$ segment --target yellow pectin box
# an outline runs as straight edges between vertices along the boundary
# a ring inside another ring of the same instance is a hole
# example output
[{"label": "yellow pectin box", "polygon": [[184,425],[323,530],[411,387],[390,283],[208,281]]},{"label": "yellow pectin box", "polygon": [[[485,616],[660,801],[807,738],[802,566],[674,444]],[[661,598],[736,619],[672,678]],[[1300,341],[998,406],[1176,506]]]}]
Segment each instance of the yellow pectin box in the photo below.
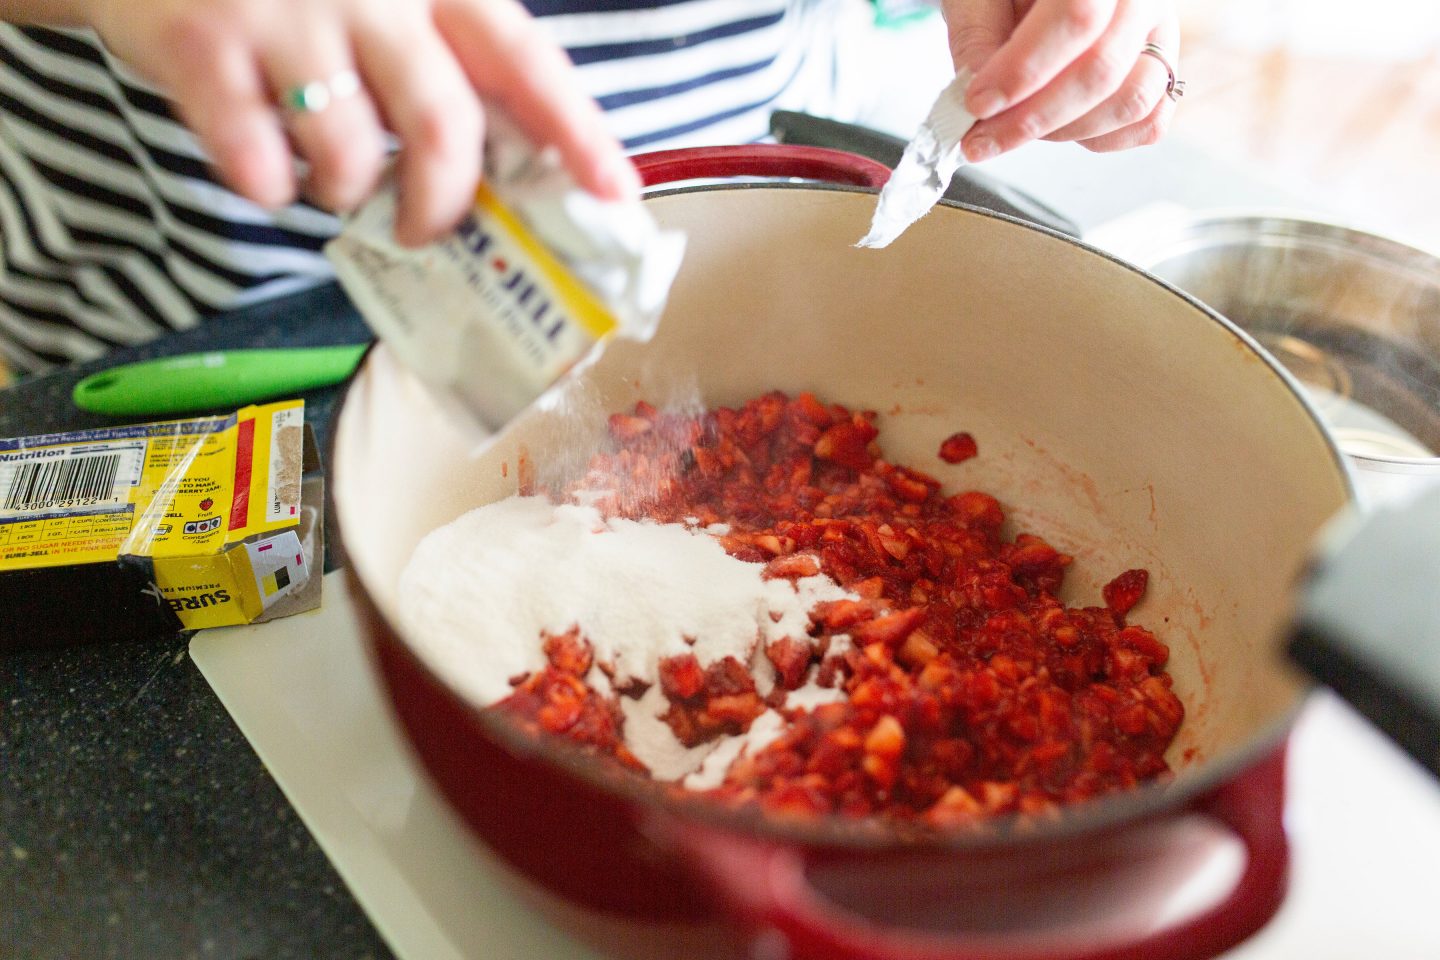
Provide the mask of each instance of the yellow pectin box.
[{"label": "yellow pectin box", "polygon": [[247,407],[231,415],[0,440],[0,610],[0,646],[27,646],[147,632],[166,625],[192,629],[253,622],[290,597],[290,612],[312,578],[319,504],[303,502],[302,481],[308,462],[316,460],[305,424],[302,400]]}]

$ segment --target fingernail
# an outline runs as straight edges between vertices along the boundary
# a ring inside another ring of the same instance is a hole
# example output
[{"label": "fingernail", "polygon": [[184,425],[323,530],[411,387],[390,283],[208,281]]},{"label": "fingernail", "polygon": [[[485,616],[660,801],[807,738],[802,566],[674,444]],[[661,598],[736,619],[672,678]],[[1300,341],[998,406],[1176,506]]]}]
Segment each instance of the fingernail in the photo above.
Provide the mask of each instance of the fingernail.
[{"label": "fingernail", "polygon": [[970,111],[979,119],[987,119],[1004,110],[1007,104],[1005,96],[998,90],[991,89],[978,92],[970,91],[966,98]]},{"label": "fingernail", "polygon": [[965,155],[971,163],[979,163],[992,158],[1001,153],[998,143],[986,135],[980,135],[971,139],[967,139],[963,145]]}]

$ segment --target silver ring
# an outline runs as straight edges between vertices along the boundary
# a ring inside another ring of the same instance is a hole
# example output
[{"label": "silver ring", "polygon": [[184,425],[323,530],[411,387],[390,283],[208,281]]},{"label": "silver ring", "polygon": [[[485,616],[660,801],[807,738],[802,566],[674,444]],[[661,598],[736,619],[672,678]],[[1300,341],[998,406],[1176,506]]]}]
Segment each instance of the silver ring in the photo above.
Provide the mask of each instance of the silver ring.
[{"label": "silver ring", "polygon": [[1168,80],[1165,95],[1173,101],[1178,102],[1185,92],[1185,81],[1178,79],[1174,69],[1163,49],[1158,45],[1152,42],[1147,42],[1142,49],[1141,54],[1151,56],[1160,62],[1167,72]]},{"label": "silver ring", "polygon": [[322,112],[335,102],[355,95],[360,91],[361,83],[359,76],[354,70],[346,69],[325,80],[313,81],[291,87],[282,94],[281,103],[286,110],[299,114]]}]

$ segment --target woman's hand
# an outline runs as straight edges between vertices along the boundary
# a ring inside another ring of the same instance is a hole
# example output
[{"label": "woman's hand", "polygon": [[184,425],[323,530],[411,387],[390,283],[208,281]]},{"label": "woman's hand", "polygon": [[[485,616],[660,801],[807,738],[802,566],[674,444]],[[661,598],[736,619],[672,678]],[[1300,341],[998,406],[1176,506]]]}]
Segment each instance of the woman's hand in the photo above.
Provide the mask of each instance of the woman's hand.
[{"label": "woman's hand", "polygon": [[[600,110],[575,84],[572,65],[515,0],[143,0],[86,0],[87,19],[116,55],[166,92],[212,159],[221,178],[239,194],[267,207],[285,205],[298,195],[291,148],[309,163],[304,192],[310,200],[338,212],[355,207],[374,189],[384,163],[386,129],[399,138],[397,239],[411,245],[431,240],[455,224],[471,204],[480,169],[486,103],[501,106],[537,144],[553,144],[579,185],[604,198],[619,199],[639,190],[635,171],[603,124]],[[280,101],[309,84],[329,104],[311,111],[285,108]]]},{"label": "woman's hand", "polygon": [[1140,53],[1147,41],[1157,44],[1178,68],[1179,28],[1170,0],[942,0],[956,68],[967,67],[975,74],[967,92],[967,106],[980,120],[964,138],[964,151],[976,163],[1037,139],[1078,142],[1096,152],[1117,150],[1155,143],[1167,128],[1174,106],[1167,93],[1168,73],[1158,58]]}]

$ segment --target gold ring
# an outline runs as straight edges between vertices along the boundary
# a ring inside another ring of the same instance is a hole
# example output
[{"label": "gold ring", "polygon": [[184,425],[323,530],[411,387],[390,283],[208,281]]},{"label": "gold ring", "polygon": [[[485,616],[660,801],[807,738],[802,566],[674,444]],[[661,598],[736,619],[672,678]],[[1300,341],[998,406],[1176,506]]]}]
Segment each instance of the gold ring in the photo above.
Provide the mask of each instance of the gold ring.
[{"label": "gold ring", "polygon": [[1141,54],[1151,56],[1160,62],[1167,72],[1168,80],[1165,95],[1173,101],[1178,102],[1185,92],[1185,81],[1178,79],[1174,69],[1163,49],[1158,45],[1152,42],[1147,42],[1142,49]]},{"label": "gold ring", "polygon": [[355,70],[343,70],[326,80],[313,81],[294,86],[286,90],[281,99],[282,106],[295,113],[320,113],[336,101],[352,96],[359,92],[362,83]]}]

